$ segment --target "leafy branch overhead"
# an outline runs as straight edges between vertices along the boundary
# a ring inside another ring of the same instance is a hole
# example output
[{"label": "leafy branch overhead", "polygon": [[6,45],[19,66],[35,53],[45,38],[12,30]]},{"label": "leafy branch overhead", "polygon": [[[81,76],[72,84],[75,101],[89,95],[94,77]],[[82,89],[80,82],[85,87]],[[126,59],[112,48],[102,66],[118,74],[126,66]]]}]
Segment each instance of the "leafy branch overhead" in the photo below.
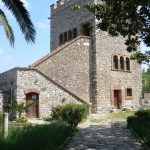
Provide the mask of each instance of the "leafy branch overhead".
[{"label": "leafy branch overhead", "polygon": [[[19,25],[21,32],[22,32],[25,39],[28,42],[34,43],[35,41],[35,36],[36,32],[33,24],[30,18],[30,14],[29,13],[24,6],[24,4],[20,1],[22,0],[1,0],[8,10],[12,13]],[[0,25],[3,26],[8,39],[12,47],[14,45],[15,39],[14,33],[11,27],[5,14],[1,8],[0,11]]]},{"label": "leafy branch overhead", "polygon": [[[141,41],[148,47],[150,47],[150,1],[148,0],[132,0],[128,1],[126,0],[100,0],[102,1],[98,4],[87,4],[85,7],[90,11],[94,13],[96,17],[99,21],[98,26],[101,30],[106,31],[112,36],[117,36],[121,35],[122,36],[126,39],[125,43],[127,46],[127,51],[132,52],[137,50],[137,46],[139,46]],[[149,61],[150,57],[149,52],[143,53],[142,54],[141,52],[137,54],[135,58],[139,58],[141,60],[137,62],[145,61]]]}]

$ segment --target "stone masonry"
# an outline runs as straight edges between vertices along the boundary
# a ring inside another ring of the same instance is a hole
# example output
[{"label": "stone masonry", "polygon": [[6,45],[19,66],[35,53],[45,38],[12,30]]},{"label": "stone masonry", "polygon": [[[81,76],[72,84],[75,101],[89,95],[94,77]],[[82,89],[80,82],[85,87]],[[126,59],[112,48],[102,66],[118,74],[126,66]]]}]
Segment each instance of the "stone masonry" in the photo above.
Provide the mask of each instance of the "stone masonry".
[{"label": "stone masonry", "polygon": [[[98,22],[93,14],[86,10],[83,6],[88,3],[96,3],[101,2],[98,0],[60,0],[56,2],[58,3],[51,6],[51,52],[27,68],[15,68],[0,75],[0,89],[8,93],[3,95],[4,103],[8,103],[16,99],[18,102],[25,101],[27,93],[37,93],[39,96],[39,117],[49,116],[53,107],[71,102],[76,103],[92,103],[92,112],[95,113],[107,112],[113,109],[122,109],[126,107],[134,108],[140,106],[140,101],[142,84],[141,79],[141,68],[139,64],[134,61],[130,60],[131,54],[126,51],[126,47],[124,44],[124,39],[121,37],[111,37],[105,32],[100,31],[97,27]],[[74,9],[74,6],[80,6],[80,9]],[[117,65],[116,62],[116,57],[117,59]]]},{"label": "stone masonry", "polygon": [[[101,1],[91,0],[69,0],[71,1],[65,0],[66,1],[60,0],[55,4],[51,6],[51,51],[57,51],[57,47],[59,47],[59,35],[72,29],[75,28],[77,29],[79,38],[82,34],[82,26],[85,22],[90,24],[91,32],[89,43],[90,44],[87,50],[83,48],[76,47],[76,43],[72,43],[72,47],[68,46],[61,51],[61,60],[57,58],[60,58],[56,55],[51,58],[44,61],[34,67],[43,71],[57,79],[61,84],[68,83],[62,86],[68,86],[77,94],[82,96],[82,98],[86,98],[85,95],[87,95],[87,99],[93,104],[93,112],[103,111],[107,111],[114,108],[114,90],[121,90],[122,107],[139,107],[139,103],[141,95],[141,90],[142,86],[141,81],[141,68],[139,64],[134,61],[130,60],[130,70],[123,69],[125,70],[120,70],[120,63],[118,70],[114,70],[113,65],[113,56],[117,55],[119,63],[121,55],[126,61],[126,58],[130,58],[131,54],[126,51],[125,40],[121,37],[111,37],[105,32],[100,31],[96,26],[98,22],[94,16],[89,12],[82,7],[87,3],[98,3]],[[72,54],[71,61],[70,62],[74,61],[80,55],[78,62],[81,58],[85,58],[86,62],[81,60],[79,64],[84,66],[80,68],[84,73],[77,75],[76,72],[79,69],[78,66],[74,65],[73,79],[69,80],[72,76],[70,76],[71,70],[66,71],[70,64],[67,59]],[[125,96],[127,95],[126,91],[127,87],[132,89],[132,98],[129,99]],[[66,70],[62,68],[62,60],[67,60],[65,66]],[[81,9],[75,10],[72,8],[76,5],[79,5]],[[88,82],[83,83],[82,78],[88,79]],[[88,69],[85,70],[85,64],[90,64]],[[45,67],[46,63],[51,64],[49,68]],[[57,59],[58,63],[51,61],[56,58]],[[80,82],[80,85],[77,85],[75,81]],[[88,51],[89,56],[87,56],[87,53],[82,53]],[[80,54],[76,55],[75,50]],[[89,83],[86,87],[84,83]],[[84,41],[81,45],[85,45]],[[89,88],[89,93],[88,91],[86,88]],[[76,84],[72,84],[73,81]],[[62,71],[64,73],[59,73]],[[61,76],[57,75],[61,74]],[[82,93],[79,91],[83,91]],[[72,83],[69,85],[67,84]]]},{"label": "stone masonry", "polygon": [[68,89],[77,95],[81,98],[88,102],[90,101],[89,98],[89,52],[90,38],[82,36],[70,42],[63,45],[58,49],[48,55],[45,57],[31,66],[39,70],[44,74],[45,74],[53,79],[53,80],[58,82],[59,84]]},{"label": "stone masonry", "polygon": [[[26,92],[35,89],[38,91],[40,91],[39,94],[39,114],[40,118],[50,116],[52,109],[52,108],[60,105],[64,105],[67,103],[76,103],[80,104],[84,102],[83,101],[75,96],[75,95],[71,93],[62,87],[57,84],[57,83],[53,81],[49,78],[45,76],[45,75],[34,69],[28,68],[16,68],[10,71],[10,73],[11,73],[9,77],[7,75],[7,80],[11,81],[11,75],[15,74],[17,79],[14,84],[15,84],[13,94],[13,100],[15,100],[19,103],[23,102],[26,103]],[[4,79],[3,77],[3,82],[7,82]]]},{"label": "stone masonry", "polygon": [[3,93],[4,92],[0,91],[0,112],[3,112]]},{"label": "stone masonry", "polygon": [[[53,50],[59,47],[59,35],[64,32],[71,30],[74,28],[77,28],[77,31],[78,35],[82,35],[82,24],[91,21],[89,22],[93,23],[93,14],[92,14],[88,11],[82,7],[84,4],[88,3],[92,3],[95,1],[93,0],[61,0],[57,2],[57,4],[52,5],[51,8],[51,45],[51,50]],[[77,5],[81,6],[82,9],[78,10],[72,8],[76,5]]]}]

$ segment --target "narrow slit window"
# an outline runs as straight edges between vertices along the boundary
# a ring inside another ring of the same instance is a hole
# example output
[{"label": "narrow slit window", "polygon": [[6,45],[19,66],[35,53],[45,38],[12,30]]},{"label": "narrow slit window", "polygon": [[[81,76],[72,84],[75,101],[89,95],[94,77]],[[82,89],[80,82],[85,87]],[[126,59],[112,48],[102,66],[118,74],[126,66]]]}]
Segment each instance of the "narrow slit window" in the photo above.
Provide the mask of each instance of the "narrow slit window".
[{"label": "narrow slit window", "polygon": [[124,57],[121,56],[120,59],[120,69],[123,70],[124,70]]},{"label": "narrow slit window", "polygon": [[68,39],[69,41],[72,40],[72,31],[70,30],[68,34]]},{"label": "narrow slit window", "polygon": [[77,29],[75,27],[73,30],[73,38],[76,38],[77,36]]},{"label": "narrow slit window", "polygon": [[65,32],[64,35],[64,42],[67,42],[67,32]]},{"label": "narrow slit window", "polygon": [[130,69],[130,59],[128,58],[126,58],[126,70],[129,71]]},{"label": "narrow slit window", "polygon": [[62,45],[63,43],[63,34],[60,34],[59,39],[59,44]]},{"label": "narrow slit window", "polygon": [[87,24],[83,24],[82,27],[82,35],[86,36],[90,36],[90,23],[85,23]]},{"label": "narrow slit window", "polygon": [[118,69],[118,58],[119,57],[115,56],[113,58],[113,67],[114,69]]}]

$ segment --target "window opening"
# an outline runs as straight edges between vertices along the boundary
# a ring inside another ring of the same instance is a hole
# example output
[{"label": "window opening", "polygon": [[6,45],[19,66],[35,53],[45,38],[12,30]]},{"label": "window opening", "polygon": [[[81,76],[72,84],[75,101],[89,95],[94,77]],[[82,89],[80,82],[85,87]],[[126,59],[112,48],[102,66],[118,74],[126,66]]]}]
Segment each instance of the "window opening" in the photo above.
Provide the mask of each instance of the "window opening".
[{"label": "window opening", "polygon": [[114,69],[118,69],[118,58],[119,57],[115,56],[114,55],[113,60]]},{"label": "window opening", "polygon": [[120,57],[120,69],[123,70],[124,70],[124,58],[122,57]]}]

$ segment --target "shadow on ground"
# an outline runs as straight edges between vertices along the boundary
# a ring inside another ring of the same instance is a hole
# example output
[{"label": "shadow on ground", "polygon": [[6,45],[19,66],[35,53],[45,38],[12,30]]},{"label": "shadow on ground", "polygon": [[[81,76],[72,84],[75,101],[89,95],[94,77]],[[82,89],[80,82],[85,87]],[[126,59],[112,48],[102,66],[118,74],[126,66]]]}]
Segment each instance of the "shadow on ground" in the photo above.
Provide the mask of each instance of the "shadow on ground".
[{"label": "shadow on ground", "polygon": [[123,122],[107,122],[99,124],[91,125],[93,124],[85,125],[81,126],[79,132],[80,133],[77,133],[66,147],[65,150],[142,150],[141,144],[136,139],[126,127],[125,123]]}]

